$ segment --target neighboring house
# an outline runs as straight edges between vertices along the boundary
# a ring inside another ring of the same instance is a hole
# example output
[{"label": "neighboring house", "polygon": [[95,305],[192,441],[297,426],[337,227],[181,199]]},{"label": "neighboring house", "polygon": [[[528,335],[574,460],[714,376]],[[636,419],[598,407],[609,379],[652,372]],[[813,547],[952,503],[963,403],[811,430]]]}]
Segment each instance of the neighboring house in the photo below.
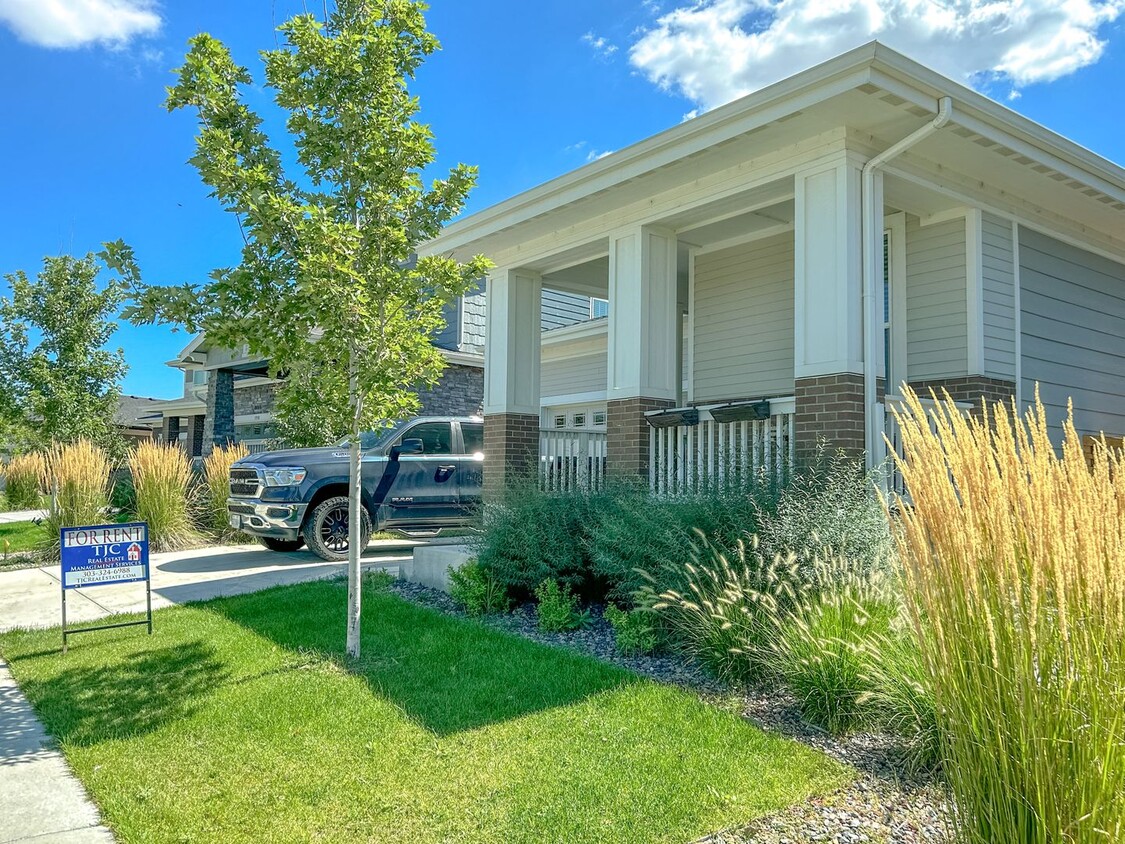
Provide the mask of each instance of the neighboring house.
[{"label": "neighboring house", "polygon": [[[1056,431],[1072,396],[1079,431],[1125,434],[1125,170],[878,43],[873,42],[450,225],[425,251],[463,258],[483,252],[497,264],[487,281],[488,330],[484,408],[488,488],[498,490],[510,471],[539,466],[647,476],[655,490],[677,490],[753,463],[779,466],[811,453],[821,438],[876,463],[885,455],[886,409],[904,382],[921,391],[946,389],[958,401],[1016,398],[1024,407],[1038,387]],[[546,290],[592,297],[607,319],[553,331],[576,341],[559,354],[524,329]],[[597,416],[609,420],[600,453],[591,438],[549,436]]]},{"label": "neighboring house", "polygon": [[[183,371],[183,397],[162,403],[158,437],[165,442],[180,442],[191,457],[207,455],[215,443],[241,442],[254,452],[267,448],[275,437],[275,404],[278,381],[272,377],[268,360],[249,355],[247,349],[233,350],[216,346],[203,334],[197,336],[168,365]],[[482,409],[485,335],[485,294],[481,288],[459,299],[447,309],[447,327],[433,339],[447,362],[440,383],[419,393],[423,415],[478,415]],[[591,318],[591,300],[581,295],[545,293],[541,299],[540,325],[544,331]]]},{"label": "neighboring house", "polygon": [[140,441],[154,439],[154,428],[159,428],[162,423],[164,400],[154,398],[125,395],[120,395],[118,402],[118,408],[115,414],[114,422],[119,432],[132,444]]}]

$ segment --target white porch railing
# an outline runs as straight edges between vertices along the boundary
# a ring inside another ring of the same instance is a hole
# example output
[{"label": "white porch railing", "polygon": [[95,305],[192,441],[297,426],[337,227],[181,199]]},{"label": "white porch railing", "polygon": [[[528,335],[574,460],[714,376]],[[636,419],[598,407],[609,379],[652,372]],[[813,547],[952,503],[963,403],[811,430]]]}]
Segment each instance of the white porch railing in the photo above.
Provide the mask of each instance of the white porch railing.
[{"label": "white porch railing", "polygon": [[[908,499],[906,485],[898,464],[892,457],[892,453],[900,459],[904,458],[902,434],[892,412],[892,408],[902,410],[905,406],[904,399],[896,395],[887,395],[884,402],[877,405],[876,419],[883,421],[882,436],[877,437],[877,442],[881,449],[881,453],[885,460],[885,488],[888,492]],[[938,428],[931,412],[939,405],[933,399],[919,397],[919,401],[926,414],[931,432],[936,433]],[[967,415],[975,407],[972,403],[956,402],[956,407]]]},{"label": "white porch railing", "polygon": [[748,483],[756,473],[782,482],[787,478],[794,463],[794,421],[795,399],[789,397],[769,400],[769,415],[766,419],[719,422],[712,415],[710,411],[727,405],[698,406],[698,424],[650,428],[650,458],[649,477],[651,492],[660,495],[675,495],[720,488],[726,485]]},{"label": "white porch railing", "polygon": [[263,452],[269,450],[271,440],[261,439],[255,440],[240,440],[241,444],[246,447],[251,454]]},{"label": "white porch railing", "polygon": [[603,431],[564,429],[540,429],[540,484],[544,490],[554,492],[568,492],[582,490],[595,491],[603,489],[605,484],[607,445],[607,434]]}]

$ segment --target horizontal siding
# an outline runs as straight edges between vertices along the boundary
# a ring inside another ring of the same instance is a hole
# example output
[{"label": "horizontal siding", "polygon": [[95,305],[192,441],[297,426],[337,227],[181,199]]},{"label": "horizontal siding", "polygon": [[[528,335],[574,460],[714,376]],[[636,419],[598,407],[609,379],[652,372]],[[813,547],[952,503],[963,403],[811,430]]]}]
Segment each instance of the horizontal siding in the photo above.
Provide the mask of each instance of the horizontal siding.
[{"label": "horizontal siding", "polygon": [[982,216],[982,288],[984,311],[984,375],[1014,382],[1016,375],[1016,342],[1014,248],[1011,222],[985,212]]},{"label": "horizontal siding", "polygon": [[588,297],[552,290],[544,290],[542,294],[541,317],[541,330],[547,330],[577,323],[590,319],[590,301]]},{"label": "horizontal siding", "polygon": [[911,381],[960,376],[967,372],[966,269],[965,222],[961,218],[921,228],[917,218],[908,215],[906,237],[907,376]]},{"label": "horizontal siding", "polygon": [[790,395],[794,388],[794,252],[792,235],[788,233],[697,257],[695,267],[695,332],[693,352],[695,400],[703,402],[745,397]]},{"label": "horizontal siding", "polygon": [[561,359],[541,361],[540,392],[542,396],[568,395],[587,392],[603,391],[607,390],[607,354],[604,352]]},{"label": "horizontal siding", "polygon": [[1081,433],[1125,434],[1125,265],[1113,262],[1025,228],[1019,228],[1021,303],[1022,393],[1025,401],[1031,402],[1037,383],[1054,435],[1060,438],[1068,400],[1073,399],[1076,426]]}]

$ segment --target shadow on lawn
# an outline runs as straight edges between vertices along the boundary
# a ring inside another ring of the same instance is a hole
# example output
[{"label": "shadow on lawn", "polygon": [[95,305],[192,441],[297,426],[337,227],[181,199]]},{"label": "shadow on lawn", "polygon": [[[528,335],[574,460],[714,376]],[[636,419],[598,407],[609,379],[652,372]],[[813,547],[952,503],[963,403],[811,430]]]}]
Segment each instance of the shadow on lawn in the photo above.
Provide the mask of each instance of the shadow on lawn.
[{"label": "shadow on lawn", "polygon": [[[316,651],[364,679],[375,693],[399,706],[420,725],[438,736],[473,729],[557,707],[566,706],[608,690],[643,681],[630,673],[562,649],[552,648],[414,605],[386,592],[364,591],[362,657],[354,662],[344,656],[346,584],[332,580],[215,601],[207,608],[290,650]],[[278,598],[284,595],[284,611],[280,611]]]},{"label": "shadow on lawn", "polygon": [[206,696],[227,679],[226,668],[216,659],[214,650],[200,640],[133,654],[115,663],[111,671],[103,665],[70,667],[47,680],[28,680],[25,689],[30,699],[36,701],[38,713],[50,733],[60,741],[77,745],[90,745],[112,738],[122,738],[152,732],[168,722],[193,714]]}]

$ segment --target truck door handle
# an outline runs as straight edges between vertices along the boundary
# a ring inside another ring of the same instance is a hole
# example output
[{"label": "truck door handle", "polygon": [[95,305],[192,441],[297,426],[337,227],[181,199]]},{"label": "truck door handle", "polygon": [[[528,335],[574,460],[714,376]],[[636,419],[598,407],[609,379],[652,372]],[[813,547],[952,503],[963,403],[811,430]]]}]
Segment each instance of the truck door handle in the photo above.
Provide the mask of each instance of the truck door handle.
[{"label": "truck door handle", "polygon": [[437,473],[438,480],[445,480],[449,478],[457,468],[455,464],[448,465],[439,465]]}]

